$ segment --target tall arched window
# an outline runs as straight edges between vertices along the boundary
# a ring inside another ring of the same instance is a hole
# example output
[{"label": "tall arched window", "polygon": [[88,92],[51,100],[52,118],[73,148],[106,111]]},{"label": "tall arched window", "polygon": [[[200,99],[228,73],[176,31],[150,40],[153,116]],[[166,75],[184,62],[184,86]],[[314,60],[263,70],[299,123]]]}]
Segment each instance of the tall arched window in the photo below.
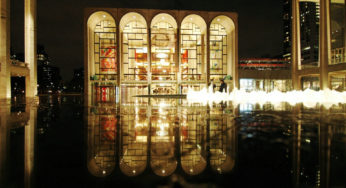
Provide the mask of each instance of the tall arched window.
[{"label": "tall arched window", "polygon": [[122,61],[123,81],[140,81],[147,80],[148,62],[147,55],[148,51],[147,47],[148,43],[147,34],[147,28],[145,19],[140,14],[136,13],[127,13],[122,19],[120,23],[121,30],[122,56]]},{"label": "tall arched window", "polygon": [[217,23],[213,23],[210,27],[210,73],[211,79],[215,79],[216,80],[224,78],[227,74],[227,34],[225,29],[222,25]]},{"label": "tall arched window", "polygon": [[169,81],[176,80],[176,73],[177,71],[175,55],[176,51],[176,34],[177,26],[176,22],[173,17],[167,14],[159,14],[153,18],[151,25],[151,72],[153,81]]},{"label": "tall arched window", "polygon": [[94,35],[94,58],[95,74],[99,80],[116,80],[117,69],[116,54],[116,27],[114,21],[106,20],[102,20],[95,26]]},{"label": "tall arched window", "polygon": [[183,20],[181,28],[180,37],[181,64],[181,81],[200,81],[205,79],[204,75],[205,75],[206,71],[205,66],[205,55],[206,57],[205,48],[205,43],[206,39],[205,38],[206,24],[204,20],[200,16],[196,15],[189,15]]},{"label": "tall arched window", "polygon": [[117,77],[118,70],[117,55],[116,32],[116,26],[114,18],[108,13],[103,11],[99,11],[92,14],[89,18],[87,23],[88,41],[88,61],[86,69],[87,71],[85,76],[88,78],[87,81],[88,88],[85,88],[88,94],[96,94],[97,100],[107,101],[111,101],[115,99],[115,88]]}]

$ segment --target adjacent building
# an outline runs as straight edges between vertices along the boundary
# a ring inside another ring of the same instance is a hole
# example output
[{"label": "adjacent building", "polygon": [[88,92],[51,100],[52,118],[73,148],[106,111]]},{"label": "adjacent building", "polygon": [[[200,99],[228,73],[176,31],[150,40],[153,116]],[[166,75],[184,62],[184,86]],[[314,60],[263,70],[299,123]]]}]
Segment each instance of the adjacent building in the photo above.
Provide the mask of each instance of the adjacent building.
[{"label": "adjacent building", "polygon": [[287,91],[292,89],[291,84],[291,74],[290,69],[291,65],[289,60],[280,58],[241,58],[239,61],[239,79],[240,89],[244,89],[247,91],[267,91],[267,92],[275,90],[283,91]]},{"label": "adjacent building", "polygon": [[291,73],[293,88],[297,90],[309,88],[316,90],[329,88],[341,91],[346,91],[346,77],[345,32],[345,0],[283,0],[283,7],[284,34],[283,45],[283,49],[284,53],[283,57],[289,59],[292,63],[292,69]]}]

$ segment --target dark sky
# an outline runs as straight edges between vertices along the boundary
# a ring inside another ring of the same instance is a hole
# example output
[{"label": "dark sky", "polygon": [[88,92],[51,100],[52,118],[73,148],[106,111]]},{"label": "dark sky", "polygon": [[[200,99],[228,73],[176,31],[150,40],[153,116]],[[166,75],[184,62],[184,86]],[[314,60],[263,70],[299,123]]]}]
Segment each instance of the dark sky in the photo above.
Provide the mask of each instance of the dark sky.
[{"label": "dark sky", "polygon": [[[60,67],[62,76],[65,81],[69,81],[72,77],[73,73],[73,69],[79,68],[83,66],[84,51],[83,46],[83,12],[85,7],[140,8],[194,10],[227,11],[237,12],[239,16],[239,57],[251,57],[272,56],[281,54],[282,50],[282,35],[283,31],[282,12],[282,0],[182,0],[37,0],[37,14],[38,18],[37,29],[37,39],[38,44],[44,45],[47,54],[51,57],[52,65]],[[15,52],[24,52],[24,0],[11,0],[11,45]]]}]

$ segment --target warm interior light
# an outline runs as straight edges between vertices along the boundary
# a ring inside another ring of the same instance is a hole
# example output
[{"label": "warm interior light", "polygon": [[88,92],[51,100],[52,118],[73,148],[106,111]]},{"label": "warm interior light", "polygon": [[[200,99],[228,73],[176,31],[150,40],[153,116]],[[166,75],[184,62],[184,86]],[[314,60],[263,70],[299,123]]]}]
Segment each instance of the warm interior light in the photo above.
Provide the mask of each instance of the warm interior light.
[{"label": "warm interior light", "polygon": [[165,53],[159,53],[155,56],[158,58],[163,59],[161,58],[166,58],[169,56]]},{"label": "warm interior light", "polygon": [[106,15],[103,15],[103,18],[106,18]]}]

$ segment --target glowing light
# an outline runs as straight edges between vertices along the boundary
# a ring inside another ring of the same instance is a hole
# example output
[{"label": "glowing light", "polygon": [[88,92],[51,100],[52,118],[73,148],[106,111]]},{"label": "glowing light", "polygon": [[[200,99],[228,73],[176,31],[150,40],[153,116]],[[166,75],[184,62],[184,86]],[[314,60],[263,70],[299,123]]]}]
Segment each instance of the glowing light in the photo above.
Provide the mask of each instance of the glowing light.
[{"label": "glowing light", "polygon": [[106,15],[103,15],[103,18],[106,18]]},{"label": "glowing light", "polygon": [[247,92],[244,90],[240,90],[236,89],[230,93],[222,92],[224,93],[216,92],[214,94],[212,85],[208,88],[204,88],[200,91],[195,91],[191,88],[188,89],[187,98],[188,102],[192,103],[196,102],[204,104],[215,102],[228,101],[232,101],[234,105],[243,104],[262,104],[270,103],[276,106],[280,106],[282,102],[286,102],[293,105],[300,103],[307,107],[316,107],[317,104],[322,105],[327,108],[329,108],[334,105],[338,105],[340,103],[346,103],[346,92],[340,92],[333,90],[326,90],[316,91],[308,89],[303,91],[290,91],[286,92],[274,91],[270,92],[258,91]]},{"label": "glowing light", "polygon": [[163,53],[159,53],[155,56],[158,58],[163,59],[161,58],[166,58],[169,56],[167,54]]}]

